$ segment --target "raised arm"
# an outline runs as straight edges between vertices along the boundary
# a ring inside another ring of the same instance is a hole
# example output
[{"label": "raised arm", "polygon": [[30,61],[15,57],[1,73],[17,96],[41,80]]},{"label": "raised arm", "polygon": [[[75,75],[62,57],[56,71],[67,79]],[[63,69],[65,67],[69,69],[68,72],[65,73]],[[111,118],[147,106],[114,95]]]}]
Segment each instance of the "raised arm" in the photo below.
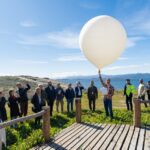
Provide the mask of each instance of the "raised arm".
[{"label": "raised arm", "polygon": [[106,87],[106,85],[103,80],[101,75],[101,71],[99,70],[98,74],[99,72],[99,78],[102,85],[102,86]]}]

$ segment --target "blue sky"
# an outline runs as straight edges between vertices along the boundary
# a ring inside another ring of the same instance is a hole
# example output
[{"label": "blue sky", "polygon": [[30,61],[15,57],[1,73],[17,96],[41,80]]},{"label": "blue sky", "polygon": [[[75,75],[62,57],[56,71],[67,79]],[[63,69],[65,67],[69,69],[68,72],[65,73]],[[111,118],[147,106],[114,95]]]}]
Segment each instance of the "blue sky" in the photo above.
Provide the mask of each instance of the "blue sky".
[{"label": "blue sky", "polygon": [[150,72],[150,5],[150,0],[12,0],[14,1],[6,0],[0,0],[0,50],[1,54],[0,65],[0,75],[29,75],[46,77],[57,78],[69,76],[84,75],[90,75],[97,74],[97,69],[86,60],[79,48],[78,41],[79,32],[84,24],[90,19],[99,15],[109,15],[114,17],[120,21],[124,26],[127,32],[128,36],[127,48],[119,59],[111,65],[103,68],[102,73],[107,74],[125,74],[127,73]]}]

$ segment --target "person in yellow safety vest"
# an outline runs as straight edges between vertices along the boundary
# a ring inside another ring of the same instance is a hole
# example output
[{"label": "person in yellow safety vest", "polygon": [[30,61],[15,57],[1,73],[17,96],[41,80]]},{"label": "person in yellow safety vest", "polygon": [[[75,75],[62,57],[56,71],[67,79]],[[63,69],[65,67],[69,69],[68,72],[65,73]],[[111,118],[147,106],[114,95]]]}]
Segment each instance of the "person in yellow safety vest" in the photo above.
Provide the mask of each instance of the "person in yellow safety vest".
[{"label": "person in yellow safety vest", "polygon": [[126,79],[126,83],[124,89],[124,96],[126,96],[126,102],[127,110],[129,110],[133,111],[133,107],[132,100],[133,94],[134,94],[136,90],[135,91],[135,86],[130,83],[130,79]]}]

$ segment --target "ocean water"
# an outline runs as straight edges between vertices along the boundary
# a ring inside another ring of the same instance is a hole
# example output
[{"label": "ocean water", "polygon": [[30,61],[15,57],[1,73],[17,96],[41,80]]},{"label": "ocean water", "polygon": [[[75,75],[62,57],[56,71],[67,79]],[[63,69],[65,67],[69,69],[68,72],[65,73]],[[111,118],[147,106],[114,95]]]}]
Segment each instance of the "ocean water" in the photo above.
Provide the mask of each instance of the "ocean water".
[{"label": "ocean water", "polygon": [[[93,80],[95,84],[96,87],[100,89],[101,87],[101,86],[100,82],[98,78],[90,78],[86,79],[75,78],[71,79],[61,79],[59,80],[60,82],[68,84],[71,83],[74,85],[76,85],[76,82],[79,81],[80,81],[81,84],[86,88],[88,88],[90,84],[90,81]],[[111,78],[110,76],[111,82],[111,83],[114,87],[116,90],[123,90],[125,85],[125,79],[123,78],[119,78],[115,77],[117,78]],[[137,78],[133,78],[132,77],[131,82],[137,89],[139,84],[139,79]],[[150,79],[150,78],[146,78],[148,77],[144,78],[143,79],[145,83],[146,85],[147,83]],[[104,77],[104,81],[106,80]]]}]

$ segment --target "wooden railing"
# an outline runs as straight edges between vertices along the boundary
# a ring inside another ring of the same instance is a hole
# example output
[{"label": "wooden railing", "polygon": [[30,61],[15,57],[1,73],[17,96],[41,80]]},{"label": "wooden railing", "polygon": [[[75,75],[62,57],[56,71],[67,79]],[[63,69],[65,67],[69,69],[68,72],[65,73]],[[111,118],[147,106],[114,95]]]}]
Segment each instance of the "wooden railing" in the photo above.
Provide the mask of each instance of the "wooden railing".
[{"label": "wooden railing", "polygon": [[27,116],[19,118],[12,120],[6,122],[0,123],[0,129],[13,125],[17,123],[26,121],[32,119],[42,116],[43,120],[43,124],[42,128],[44,140],[47,141],[49,140],[50,136],[50,111],[49,107],[46,106],[41,109],[44,109],[40,112]]},{"label": "wooden railing", "polygon": [[141,125],[141,104],[143,103],[148,104],[149,103],[150,105],[150,101],[148,100],[144,100],[144,101],[137,98],[135,98],[133,99],[134,105],[134,110],[133,123],[135,127],[140,127]]}]

